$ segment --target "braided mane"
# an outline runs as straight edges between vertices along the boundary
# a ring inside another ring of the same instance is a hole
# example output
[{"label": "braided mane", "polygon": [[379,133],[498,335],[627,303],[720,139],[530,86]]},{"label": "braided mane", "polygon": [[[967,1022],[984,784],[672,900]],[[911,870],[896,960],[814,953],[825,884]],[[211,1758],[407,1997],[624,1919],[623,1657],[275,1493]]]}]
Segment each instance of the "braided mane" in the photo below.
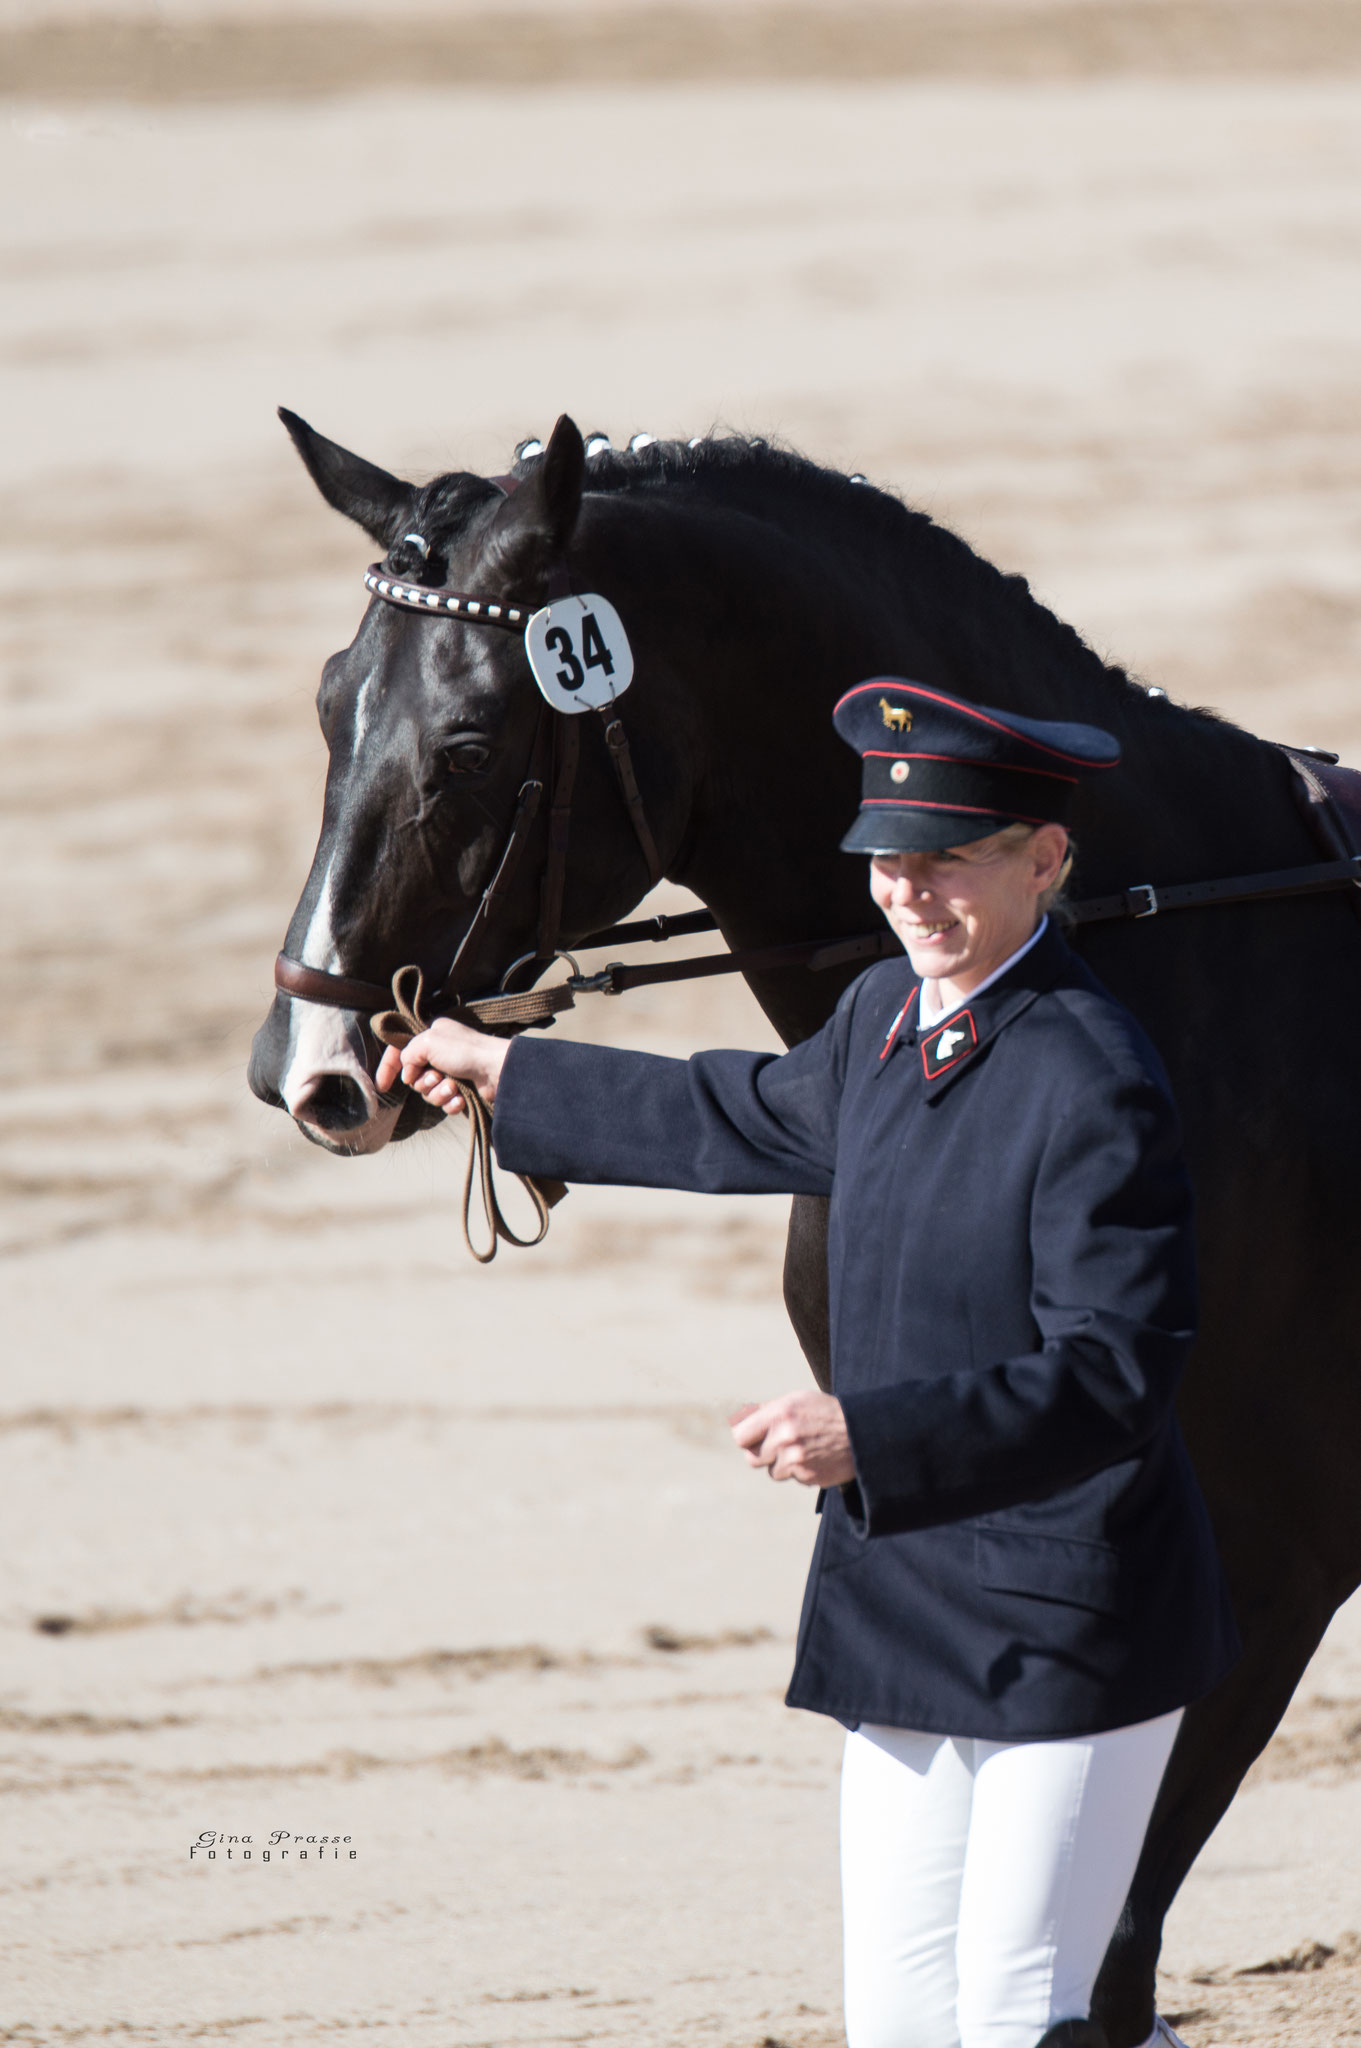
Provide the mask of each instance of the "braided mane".
[{"label": "braided mane", "polygon": [[[694,441],[655,440],[637,449],[602,448],[587,459],[587,491],[607,494],[680,490],[719,504],[738,505],[778,524],[806,531],[809,524],[830,533],[854,532],[886,577],[912,577],[918,607],[983,675],[1005,660],[1034,679],[1062,677],[1069,693],[1075,680],[1109,704],[1110,692],[1118,692],[1125,705],[1146,701],[1146,691],[1121,668],[1104,662],[1074,629],[1034,597],[1025,578],[999,570],[956,535],[894,493],[821,465],[770,438],[723,434]],[[517,463],[514,474],[526,475],[535,457]]]}]

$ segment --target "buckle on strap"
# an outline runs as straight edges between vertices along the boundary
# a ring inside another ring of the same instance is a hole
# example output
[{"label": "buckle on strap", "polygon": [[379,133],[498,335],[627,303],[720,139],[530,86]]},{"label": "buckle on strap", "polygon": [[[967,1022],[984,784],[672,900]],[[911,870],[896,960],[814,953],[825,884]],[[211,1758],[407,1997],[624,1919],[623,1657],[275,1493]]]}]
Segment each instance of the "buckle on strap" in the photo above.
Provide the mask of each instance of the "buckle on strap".
[{"label": "buckle on strap", "polygon": [[616,996],[625,992],[616,982],[615,977],[625,964],[619,961],[613,961],[594,974],[584,975],[578,970],[570,979],[568,985],[575,993],[599,993],[609,996]]},{"label": "buckle on strap", "polygon": [[[1130,914],[1135,918],[1149,917],[1159,913],[1159,905],[1156,890],[1152,884],[1131,884],[1125,893],[1130,902]],[[1137,907],[1134,900],[1140,896],[1146,899],[1143,908]]]}]

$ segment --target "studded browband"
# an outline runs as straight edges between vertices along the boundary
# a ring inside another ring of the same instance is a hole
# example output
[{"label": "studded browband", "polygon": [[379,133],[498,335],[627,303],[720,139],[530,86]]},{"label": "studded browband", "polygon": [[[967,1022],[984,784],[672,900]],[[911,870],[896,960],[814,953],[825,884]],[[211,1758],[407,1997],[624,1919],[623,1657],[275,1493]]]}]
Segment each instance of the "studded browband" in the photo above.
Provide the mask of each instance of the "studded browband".
[{"label": "studded browband", "polygon": [[391,604],[419,611],[440,613],[477,623],[522,633],[532,613],[524,608],[472,597],[446,586],[433,588],[398,580],[384,573],[382,564],[372,564],[365,574],[365,586],[374,595]]}]

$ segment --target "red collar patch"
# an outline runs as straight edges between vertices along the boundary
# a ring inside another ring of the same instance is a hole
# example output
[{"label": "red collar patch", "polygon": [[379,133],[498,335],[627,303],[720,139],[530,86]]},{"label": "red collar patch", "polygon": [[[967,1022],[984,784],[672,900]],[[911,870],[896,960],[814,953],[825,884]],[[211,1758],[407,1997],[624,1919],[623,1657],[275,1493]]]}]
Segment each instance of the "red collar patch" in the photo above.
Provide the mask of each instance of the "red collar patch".
[{"label": "red collar patch", "polygon": [[886,1058],[892,1049],[903,1026],[917,998],[919,991],[919,984],[912,991],[891,1025],[881,1052],[878,1057],[881,1062]]},{"label": "red collar patch", "polygon": [[979,1039],[972,1013],[967,1009],[955,1013],[921,1040],[921,1054],[925,1078],[930,1081],[972,1054],[977,1048]]}]

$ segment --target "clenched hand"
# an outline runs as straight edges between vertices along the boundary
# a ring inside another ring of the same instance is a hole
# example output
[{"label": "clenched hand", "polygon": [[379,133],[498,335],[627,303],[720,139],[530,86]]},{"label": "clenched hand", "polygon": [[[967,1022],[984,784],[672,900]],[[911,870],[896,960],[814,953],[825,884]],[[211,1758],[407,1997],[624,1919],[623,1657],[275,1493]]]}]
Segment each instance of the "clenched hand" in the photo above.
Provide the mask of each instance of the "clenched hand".
[{"label": "clenched hand", "polygon": [[744,1453],[749,1467],[766,1469],[770,1478],[779,1481],[793,1479],[804,1485],[828,1488],[847,1483],[856,1475],[842,1407],[833,1395],[807,1390],[741,1409],[729,1419],[734,1439]]},{"label": "clenched hand", "polygon": [[376,1071],[375,1084],[380,1092],[388,1092],[399,1078],[433,1106],[452,1116],[461,1113],[465,1103],[456,1083],[461,1079],[470,1082],[489,1105],[494,1099],[501,1072],[511,1041],[490,1036],[447,1018],[440,1018],[427,1030],[412,1038],[404,1048],[386,1047]]}]

